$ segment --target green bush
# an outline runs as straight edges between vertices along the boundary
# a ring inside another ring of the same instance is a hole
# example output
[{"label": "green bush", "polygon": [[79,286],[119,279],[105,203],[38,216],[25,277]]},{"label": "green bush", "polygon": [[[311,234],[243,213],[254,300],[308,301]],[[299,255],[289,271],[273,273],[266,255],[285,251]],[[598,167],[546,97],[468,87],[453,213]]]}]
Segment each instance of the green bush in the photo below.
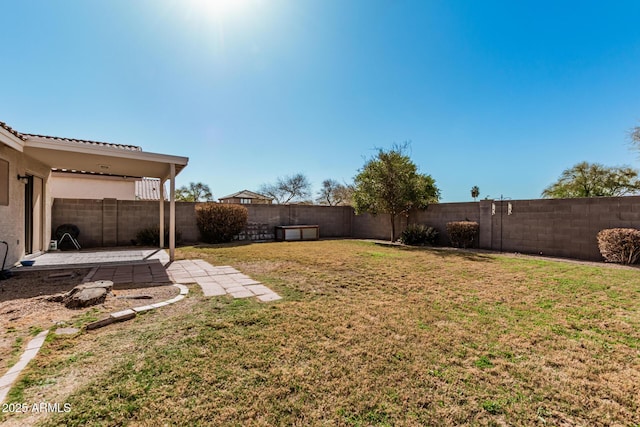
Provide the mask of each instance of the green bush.
[{"label": "green bush", "polygon": [[196,206],[196,215],[197,225],[201,235],[202,240],[207,243],[222,243],[231,241],[246,227],[248,219],[248,211],[245,207],[237,205],[216,203],[204,203]]},{"label": "green bush", "polygon": [[[160,234],[158,225],[142,229],[137,232],[136,237],[135,243],[138,245],[147,246],[159,246],[160,240],[159,238]],[[164,242],[166,248],[169,243],[169,232],[168,227],[165,227],[164,234]],[[176,243],[181,242],[181,235],[180,231],[176,230]]]},{"label": "green bush", "polygon": [[614,228],[601,230],[597,235],[598,247],[604,259],[608,262],[627,264],[633,264],[637,263],[640,257],[640,230],[628,228]]},{"label": "green bush", "polygon": [[431,227],[421,224],[409,224],[405,230],[401,233],[400,240],[403,244],[410,245],[434,245],[438,235],[438,231]]},{"label": "green bush", "polygon": [[454,222],[450,222],[446,224],[446,229],[450,239],[452,246],[465,248],[473,246],[473,245],[476,240],[479,233],[479,225],[477,222],[469,221],[458,221]]}]

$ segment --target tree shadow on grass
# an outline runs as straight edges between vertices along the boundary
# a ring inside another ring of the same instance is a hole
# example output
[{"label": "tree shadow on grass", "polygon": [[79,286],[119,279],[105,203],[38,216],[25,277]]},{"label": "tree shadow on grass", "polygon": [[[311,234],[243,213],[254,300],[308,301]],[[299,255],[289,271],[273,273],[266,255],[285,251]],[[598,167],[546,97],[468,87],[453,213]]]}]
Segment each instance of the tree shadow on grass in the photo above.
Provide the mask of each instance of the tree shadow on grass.
[{"label": "tree shadow on grass", "polygon": [[258,242],[250,241],[232,241],[234,242],[224,243],[212,244],[199,242],[191,246],[195,249],[216,248],[223,248],[238,247],[247,246]]},{"label": "tree shadow on grass", "polygon": [[442,258],[460,258],[471,261],[480,262],[491,262],[494,260],[493,253],[485,250],[471,248],[467,249],[448,247],[422,246],[410,246],[393,243],[386,243],[380,242],[375,245],[389,247],[393,247],[399,250],[413,252],[417,251],[428,252],[441,257]]},{"label": "tree shadow on grass", "polygon": [[20,299],[26,299],[41,296],[46,296],[69,291],[75,286],[81,284],[85,275],[88,273],[89,269],[73,269],[68,271],[69,275],[60,277],[50,277],[57,272],[53,271],[33,271],[17,273],[7,280],[0,282],[0,302],[3,302]]}]

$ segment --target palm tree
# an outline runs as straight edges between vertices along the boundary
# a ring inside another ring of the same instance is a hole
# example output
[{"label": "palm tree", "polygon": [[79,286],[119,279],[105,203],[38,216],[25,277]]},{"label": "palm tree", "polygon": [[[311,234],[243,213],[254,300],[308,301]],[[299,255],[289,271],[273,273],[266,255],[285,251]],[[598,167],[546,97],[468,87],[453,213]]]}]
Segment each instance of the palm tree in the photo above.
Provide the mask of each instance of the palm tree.
[{"label": "palm tree", "polygon": [[471,195],[474,200],[475,202],[476,200],[476,198],[479,197],[480,193],[479,187],[477,186],[473,186],[471,189]]}]

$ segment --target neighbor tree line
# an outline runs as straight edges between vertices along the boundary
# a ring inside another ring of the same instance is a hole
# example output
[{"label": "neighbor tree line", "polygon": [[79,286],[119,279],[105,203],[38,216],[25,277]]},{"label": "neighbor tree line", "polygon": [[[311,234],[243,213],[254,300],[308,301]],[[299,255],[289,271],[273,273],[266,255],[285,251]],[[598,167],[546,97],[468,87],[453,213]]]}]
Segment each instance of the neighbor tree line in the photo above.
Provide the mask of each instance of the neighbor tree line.
[{"label": "neighbor tree line", "polygon": [[[440,191],[431,175],[420,173],[416,165],[407,154],[408,143],[394,145],[388,150],[378,149],[377,154],[365,162],[364,166],[357,173],[352,184],[341,183],[334,179],[327,179],[322,182],[322,186],[313,201],[310,180],[302,173],[280,177],[275,182],[263,184],[257,192],[272,198],[278,204],[296,203],[309,204],[315,203],[328,206],[352,205],[357,213],[368,212],[373,214],[384,213],[389,215],[391,232],[391,240],[396,239],[395,220],[399,215],[406,215],[412,208],[423,208],[432,203],[438,203],[440,196]],[[580,162],[562,173],[559,179],[544,190],[542,196],[548,198],[594,197],[603,196],[621,196],[640,192],[639,170],[626,166],[607,167],[598,163]],[[211,201],[213,198],[209,187],[201,183],[191,183],[177,190],[176,199],[187,201]],[[640,150],[640,126],[630,130],[630,138],[635,150]],[[480,195],[479,186],[472,186],[471,195],[475,201]]]},{"label": "neighbor tree line", "polygon": [[[583,161],[563,171],[558,180],[543,190],[542,197],[549,198],[607,197],[611,197],[638,194],[640,190],[639,170],[628,166],[606,166],[602,164]],[[640,125],[630,129],[629,136],[633,149],[640,150]]]}]

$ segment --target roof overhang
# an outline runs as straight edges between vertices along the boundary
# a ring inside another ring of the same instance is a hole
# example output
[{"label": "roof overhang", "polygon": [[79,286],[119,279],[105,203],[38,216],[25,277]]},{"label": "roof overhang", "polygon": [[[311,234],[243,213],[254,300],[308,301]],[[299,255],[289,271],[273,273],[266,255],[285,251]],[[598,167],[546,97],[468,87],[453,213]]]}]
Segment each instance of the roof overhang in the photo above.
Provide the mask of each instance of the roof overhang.
[{"label": "roof overhang", "polygon": [[174,163],[176,175],[188,164],[188,157],[168,155],[148,152],[128,150],[106,146],[100,146],[80,144],[76,142],[59,140],[52,141],[46,138],[28,137],[24,143],[23,153],[52,168],[82,171],[115,175],[139,177],[153,177],[167,180],[170,176],[170,165]]},{"label": "roof overhang", "polygon": [[4,127],[0,126],[0,141],[6,145],[20,152],[23,152],[24,141],[22,140],[13,133]]}]

